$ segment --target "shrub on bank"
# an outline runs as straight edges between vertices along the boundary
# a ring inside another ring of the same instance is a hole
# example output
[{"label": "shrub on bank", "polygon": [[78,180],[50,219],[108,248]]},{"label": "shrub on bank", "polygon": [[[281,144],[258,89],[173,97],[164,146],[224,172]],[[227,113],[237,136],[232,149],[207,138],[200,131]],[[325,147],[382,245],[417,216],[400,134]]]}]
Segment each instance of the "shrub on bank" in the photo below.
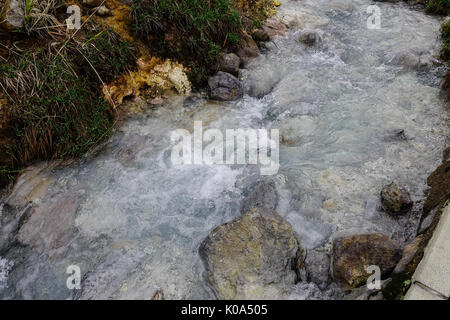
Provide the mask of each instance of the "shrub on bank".
[{"label": "shrub on bank", "polygon": [[240,31],[242,26],[240,16],[233,8],[230,0],[135,0],[132,9],[133,24],[132,29],[136,36],[143,40],[157,55],[168,58],[173,58],[181,62],[191,70],[189,76],[194,85],[203,85],[222,52],[232,49],[238,44]]}]

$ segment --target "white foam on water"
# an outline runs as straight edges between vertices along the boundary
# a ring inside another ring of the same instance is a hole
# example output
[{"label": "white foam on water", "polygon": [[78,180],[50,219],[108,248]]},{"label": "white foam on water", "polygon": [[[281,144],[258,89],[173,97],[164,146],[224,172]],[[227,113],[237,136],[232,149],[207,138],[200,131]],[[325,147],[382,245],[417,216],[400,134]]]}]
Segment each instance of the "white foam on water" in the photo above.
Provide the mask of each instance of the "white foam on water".
[{"label": "white foam on water", "polygon": [[13,262],[3,258],[0,255],[0,291],[6,288],[7,288],[7,284],[8,278],[9,273],[14,264]]}]

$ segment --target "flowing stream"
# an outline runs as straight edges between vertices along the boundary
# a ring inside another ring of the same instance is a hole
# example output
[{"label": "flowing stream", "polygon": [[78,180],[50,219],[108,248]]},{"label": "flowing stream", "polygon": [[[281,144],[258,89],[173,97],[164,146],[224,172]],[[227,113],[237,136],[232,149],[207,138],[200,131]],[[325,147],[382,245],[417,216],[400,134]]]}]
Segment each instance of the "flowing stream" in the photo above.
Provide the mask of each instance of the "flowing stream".
[{"label": "flowing stream", "polygon": [[[440,49],[439,30],[442,18],[427,15],[404,4],[375,3],[381,9],[381,30],[367,28],[367,6],[375,4],[366,0],[306,0],[302,1],[284,1],[278,16],[300,17],[309,22],[305,27],[315,31],[320,41],[311,47],[297,41],[304,30],[294,27],[289,29],[285,37],[278,37],[264,45],[263,54],[251,63],[241,74],[247,93],[240,101],[222,103],[209,101],[200,95],[188,97],[174,96],[158,107],[151,107],[127,120],[99,154],[74,164],[53,170],[48,190],[41,200],[34,204],[29,218],[17,233],[20,244],[13,245],[0,256],[0,298],[89,299],[148,299],[160,288],[168,299],[214,299],[202,277],[203,267],[198,254],[199,244],[213,228],[240,215],[240,205],[248,191],[261,177],[256,167],[249,165],[172,165],[170,131],[182,128],[192,132],[194,121],[202,121],[204,128],[228,129],[247,128],[280,129],[280,168],[276,175],[264,178],[274,182],[278,191],[277,212],[290,222],[305,248],[327,250],[333,233],[350,230],[383,232],[403,242],[413,235],[416,226],[414,214],[395,220],[379,210],[379,192],[383,186],[394,179],[408,187],[415,201],[423,199],[427,177],[440,162],[448,128],[446,124],[447,115],[439,87],[445,68],[436,58]],[[66,286],[69,265],[78,265],[83,276],[83,291],[75,295]],[[334,298],[310,285],[299,284],[289,299]]]}]

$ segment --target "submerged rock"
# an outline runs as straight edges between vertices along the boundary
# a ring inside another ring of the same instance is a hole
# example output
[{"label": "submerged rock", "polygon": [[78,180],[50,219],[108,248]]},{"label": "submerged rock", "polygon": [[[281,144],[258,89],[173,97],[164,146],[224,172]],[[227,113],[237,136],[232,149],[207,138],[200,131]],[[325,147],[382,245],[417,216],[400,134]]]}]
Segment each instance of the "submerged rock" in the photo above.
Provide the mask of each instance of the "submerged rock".
[{"label": "submerged rock", "polygon": [[67,250],[67,245],[73,238],[76,231],[75,220],[78,208],[80,204],[80,198],[78,194],[74,194],[65,195],[54,199],[52,203],[45,203],[33,208],[29,214],[30,216],[20,229],[18,233],[18,240],[23,244],[28,245],[39,252],[47,255],[53,258]]},{"label": "submerged rock", "polygon": [[219,70],[225,72],[229,73],[235,76],[237,76],[239,72],[240,63],[241,63],[240,59],[237,55],[233,53],[228,53],[230,54],[225,54],[221,56],[219,63]]},{"label": "submerged rock", "polygon": [[230,222],[215,228],[201,244],[199,252],[205,266],[205,277],[219,299],[275,299],[283,297],[289,287],[295,283],[297,265],[301,255],[301,247],[293,232],[291,225],[286,222],[275,212],[269,209],[252,209],[243,215]]},{"label": "submerged rock", "polygon": [[313,29],[327,26],[331,21],[326,17],[321,16],[317,16],[311,13],[306,11],[303,12],[299,11],[289,10],[284,12],[283,13],[281,22],[289,28]]},{"label": "submerged rock", "polygon": [[384,141],[391,142],[400,141],[404,141],[408,139],[405,133],[405,130],[403,129],[393,129],[391,130],[386,130],[388,131],[384,132],[383,139]]},{"label": "submerged rock", "polygon": [[371,274],[367,273],[367,268],[372,265],[379,266],[382,277],[392,271],[401,257],[401,250],[398,244],[383,234],[374,233],[372,234],[365,234],[337,237],[333,240],[332,259],[332,272],[334,280],[338,283],[345,289],[350,289],[355,288],[365,283]]},{"label": "submerged rock", "polygon": [[403,187],[398,186],[396,182],[392,182],[392,183],[388,185],[383,188],[380,194],[383,207],[389,214],[393,215],[397,215],[401,213],[404,213],[410,210],[413,204],[409,192]]},{"label": "submerged rock", "polygon": [[310,250],[307,254],[305,262],[305,265],[307,280],[312,282],[316,284],[321,290],[325,290],[331,282],[330,265],[331,260],[328,254],[321,252]]},{"label": "submerged rock", "polygon": [[322,41],[320,33],[314,30],[306,30],[301,33],[299,39],[300,42],[305,44],[309,46],[313,46],[316,45]]},{"label": "submerged rock", "polygon": [[406,51],[404,52],[400,52],[396,53],[392,59],[390,61],[391,64],[397,65],[409,70],[417,69],[420,63],[420,57],[414,53],[412,52]]},{"label": "submerged rock", "polygon": [[209,78],[208,83],[210,91],[210,98],[214,100],[223,101],[230,101],[239,99],[243,97],[243,88],[240,82],[237,78],[230,74],[225,72],[219,72],[214,76]]},{"label": "submerged rock", "polygon": [[278,66],[278,68],[273,68],[269,66],[264,66],[264,67],[254,70],[251,72],[245,82],[246,86],[247,92],[251,97],[262,98],[267,95],[271,93],[283,77],[286,71],[285,66]]}]

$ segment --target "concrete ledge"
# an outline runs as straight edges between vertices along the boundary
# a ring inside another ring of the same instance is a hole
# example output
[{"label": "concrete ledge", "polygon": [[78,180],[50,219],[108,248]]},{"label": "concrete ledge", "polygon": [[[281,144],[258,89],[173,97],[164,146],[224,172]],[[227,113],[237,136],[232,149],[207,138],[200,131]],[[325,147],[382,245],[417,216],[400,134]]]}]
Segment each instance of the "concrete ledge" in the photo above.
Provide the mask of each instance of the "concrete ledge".
[{"label": "concrete ledge", "polygon": [[412,285],[405,297],[405,300],[427,299],[436,299],[438,300],[449,299],[450,295],[450,204],[444,210],[432,238],[425,250],[423,258],[416,270],[412,278]]},{"label": "concrete ledge", "polygon": [[441,296],[437,295],[432,292],[427,290],[418,284],[413,284],[410,288],[405,296],[404,300],[444,300]]}]

